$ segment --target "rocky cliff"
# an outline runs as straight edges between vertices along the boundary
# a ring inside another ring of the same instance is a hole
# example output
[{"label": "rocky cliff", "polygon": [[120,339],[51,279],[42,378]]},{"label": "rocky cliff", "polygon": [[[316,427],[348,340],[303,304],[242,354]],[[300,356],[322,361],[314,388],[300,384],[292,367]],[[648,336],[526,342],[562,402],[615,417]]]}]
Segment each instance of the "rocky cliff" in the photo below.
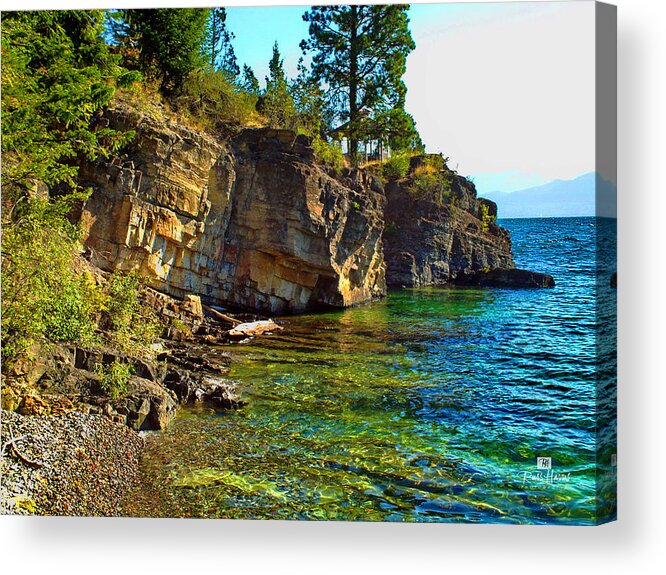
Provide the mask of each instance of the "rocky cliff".
[{"label": "rocky cliff", "polygon": [[158,290],[179,297],[189,293],[200,294],[210,304],[225,304],[277,314],[298,312],[328,306],[343,307],[366,302],[385,294],[384,263],[382,241],[384,200],[382,184],[360,171],[349,172],[342,181],[333,178],[316,165],[308,139],[283,130],[251,129],[232,137],[216,139],[175,122],[151,117],[119,103],[105,115],[105,121],[115,129],[135,129],[137,136],[121,157],[82,166],[82,184],[91,186],[94,192],[83,207],[81,219],[91,260],[103,269],[138,270]]},{"label": "rocky cliff", "polygon": [[[341,174],[331,173],[316,163],[309,139],[286,130],[247,129],[233,135],[214,137],[167,118],[147,114],[119,101],[107,111],[101,122],[116,129],[136,131],[136,138],[117,158],[82,165],[81,180],[94,191],[82,209],[81,218],[90,259],[103,270],[138,270],[153,288],[176,297],[197,293],[207,303],[281,314],[365,303],[385,294],[386,286],[416,286],[451,283],[478,284],[480,275],[493,269],[513,270],[510,234],[495,223],[497,205],[477,197],[472,183],[447,169],[439,156],[414,158],[407,177],[385,184],[364,170],[344,169]],[[438,169],[428,176],[446,184],[446,197],[414,192],[420,169],[434,158],[439,158]]]},{"label": "rocky cliff", "polygon": [[416,287],[425,285],[462,284],[470,283],[471,278],[480,272],[498,268],[505,269],[516,268],[512,258],[510,233],[496,224],[497,207],[494,202],[477,197],[475,187],[470,181],[447,169],[440,157],[434,156],[433,160],[439,160],[439,164],[428,180],[431,186],[442,185],[442,194],[424,194],[416,190],[416,180],[428,157],[413,158],[408,177],[390,183],[386,188],[387,204],[385,214],[386,226],[384,241],[388,285]]}]

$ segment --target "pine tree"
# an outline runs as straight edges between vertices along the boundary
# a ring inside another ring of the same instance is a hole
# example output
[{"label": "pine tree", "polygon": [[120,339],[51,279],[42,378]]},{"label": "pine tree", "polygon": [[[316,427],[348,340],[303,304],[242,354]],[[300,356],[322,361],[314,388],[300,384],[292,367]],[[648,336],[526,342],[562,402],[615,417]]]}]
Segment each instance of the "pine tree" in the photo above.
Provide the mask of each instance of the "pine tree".
[{"label": "pine tree", "polygon": [[289,85],[289,91],[293,99],[296,113],[298,128],[310,136],[321,137],[326,128],[330,128],[331,118],[325,103],[324,92],[305,64],[303,58],[300,58],[298,64],[298,75]]},{"label": "pine tree", "polygon": [[404,107],[405,86],[401,79],[406,69],[406,58],[415,46],[408,27],[407,5],[364,5],[314,7],[302,16],[309,24],[309,38],[300,44],[303,51],[313,53],[312,67],[314,78],[328,86],[328,97],[340,120],[347,123],[350,156],[355,163],[357,157],[359,140],[362,136],[364,115],[367,110],[374,114],[384,113],[391,109]]},{"label": "pine tree", "polygon": [[2,65],[2,142],[3,162],[2,177],[3,199],[25,193],[39,181],[50,188],[57,186],[70,191],[76,188],[77,160],[80,156],[91,159],[106,155],[127,141],[132,136],[107,129],[92,129],[91,120],[111,100],[116,84],[128,83],[139,78],[120,66],[119,58],[111,54],[103,39],[104,13],[98,10],[87,11],[55,11],[9,12],[3,14],[2,31],[3,60]]},{"label": "pine tree", "polygon": [[267,119],[270,127],[277,128],[288,128],[292,127],[295,115],[294,102],[292,97],[289,92],[287,80],[277,42],[275,42],[273,49],[273,54],[269,64],[269,74],[266,78],[266,89],[264,93],[259,106],[259,110]]},{"label": "pine tree", "polygon": [[241,83],[241,88],[251,95],[255,96],[259,96],[260,92],[260,86],[257,78],[252,69],[249,65],[245,64],[243,67],[243,77]]},{"label": "pine tree", "polygon": [[213,71],[220,70],[224,72],[232,79],[236,77],[240,72],[232,42],[234,38],[234,34],[229,31],[226,25],[226,12],[225,8],[212,8],[207,22],[204,49],[204,53],[210,66]]}]

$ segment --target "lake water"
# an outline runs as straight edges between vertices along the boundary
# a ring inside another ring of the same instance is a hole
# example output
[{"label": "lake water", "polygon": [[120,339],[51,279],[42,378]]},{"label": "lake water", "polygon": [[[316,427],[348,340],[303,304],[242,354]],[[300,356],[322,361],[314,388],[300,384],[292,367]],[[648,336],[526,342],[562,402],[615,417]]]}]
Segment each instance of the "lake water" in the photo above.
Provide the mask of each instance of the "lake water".
[{"label": "lake water", "polygon": [[[615,449],[615,355],[615,292],[608,283],[614,267],[615,221],[590,218],[502,220],[512,234],[517,267],[550,273],[558,283],[554,289],[529,290],[449,288],[395,291],[381,302],[344,311],[284,318],[285,332],[231,348],[235,358],[229,378],[240,381],[247,407],[220,415],[204,408],[185,408],[165,433],[150,436],[142,466],[142,490],[132,494],[126,510],[131,515],[302,519],[589,524],[612,518],[615,512],[613,453]],[[537,470],[537,457],[550,458],[551,470]]]}]

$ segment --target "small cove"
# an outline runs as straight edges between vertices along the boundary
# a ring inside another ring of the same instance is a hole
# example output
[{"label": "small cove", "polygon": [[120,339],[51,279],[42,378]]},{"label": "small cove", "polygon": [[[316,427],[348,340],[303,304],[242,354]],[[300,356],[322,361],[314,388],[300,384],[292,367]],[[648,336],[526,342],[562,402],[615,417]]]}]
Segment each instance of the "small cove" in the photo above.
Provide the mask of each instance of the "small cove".
[{"label": "small cove", "polygon": [[[615,433],[613,425],[599,429],[595,413],[615,401],[614,384],[599,367],[600,346],[596,334],[600,321],[613,338],[615,294],[608,282],[615,243],[614,221],[588,218],[501,221],[511,232],[517,266],[554,275],[557,285],[551,290],[436,288],[393,291],[382,302],[340,311],[283,318],[284,332],[225,348],[235,356],[229,378],[240,382],[246,407],[220,414],[203,407],[184,408],[166,432],[149,436],[142,463],[141,489],[131,494],[125,509],[130,515],[190,517],[591,524],[613,513],[614,501],[594,485],[597,474],[611,471],[602,463],[610,459]],[[535,461],[539,457],[551,457],[552,472],[537,472]]]}]

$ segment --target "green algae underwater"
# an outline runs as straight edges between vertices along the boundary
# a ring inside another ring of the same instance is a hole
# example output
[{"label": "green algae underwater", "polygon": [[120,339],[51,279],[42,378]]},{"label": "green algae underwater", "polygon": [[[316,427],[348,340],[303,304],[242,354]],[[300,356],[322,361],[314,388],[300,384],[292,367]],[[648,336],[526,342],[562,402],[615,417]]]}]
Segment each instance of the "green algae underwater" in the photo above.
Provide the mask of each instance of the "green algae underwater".
[{"label": "green algae underwater", "polygon": [[[613,345],[600,345],[599,331],[606,329],[604,342],[614,339],[615,292],[606,281],[614,265],[615,222],[591,218],[563,218],[546,220],[509,220],[502,223],[511,230],[518,266],[554,274],[558,286],[551,290],[451,289],[400,290],[371,305],[341,311],[283,318],[284,332],[227,348],[235,356],[229,378],[239,382],[246,405],[241,410],[218,413],[204,407],[186,407],[165,432],[148,436],[142,464],[140,487],[130,494],[124,511],[131,516],[275,519],[570,524],[596,524],[615,517],[615,471],[610,462],[615,449],[615,370]],[[537,470],[536,457],[550,457],[551,470]]]}]

